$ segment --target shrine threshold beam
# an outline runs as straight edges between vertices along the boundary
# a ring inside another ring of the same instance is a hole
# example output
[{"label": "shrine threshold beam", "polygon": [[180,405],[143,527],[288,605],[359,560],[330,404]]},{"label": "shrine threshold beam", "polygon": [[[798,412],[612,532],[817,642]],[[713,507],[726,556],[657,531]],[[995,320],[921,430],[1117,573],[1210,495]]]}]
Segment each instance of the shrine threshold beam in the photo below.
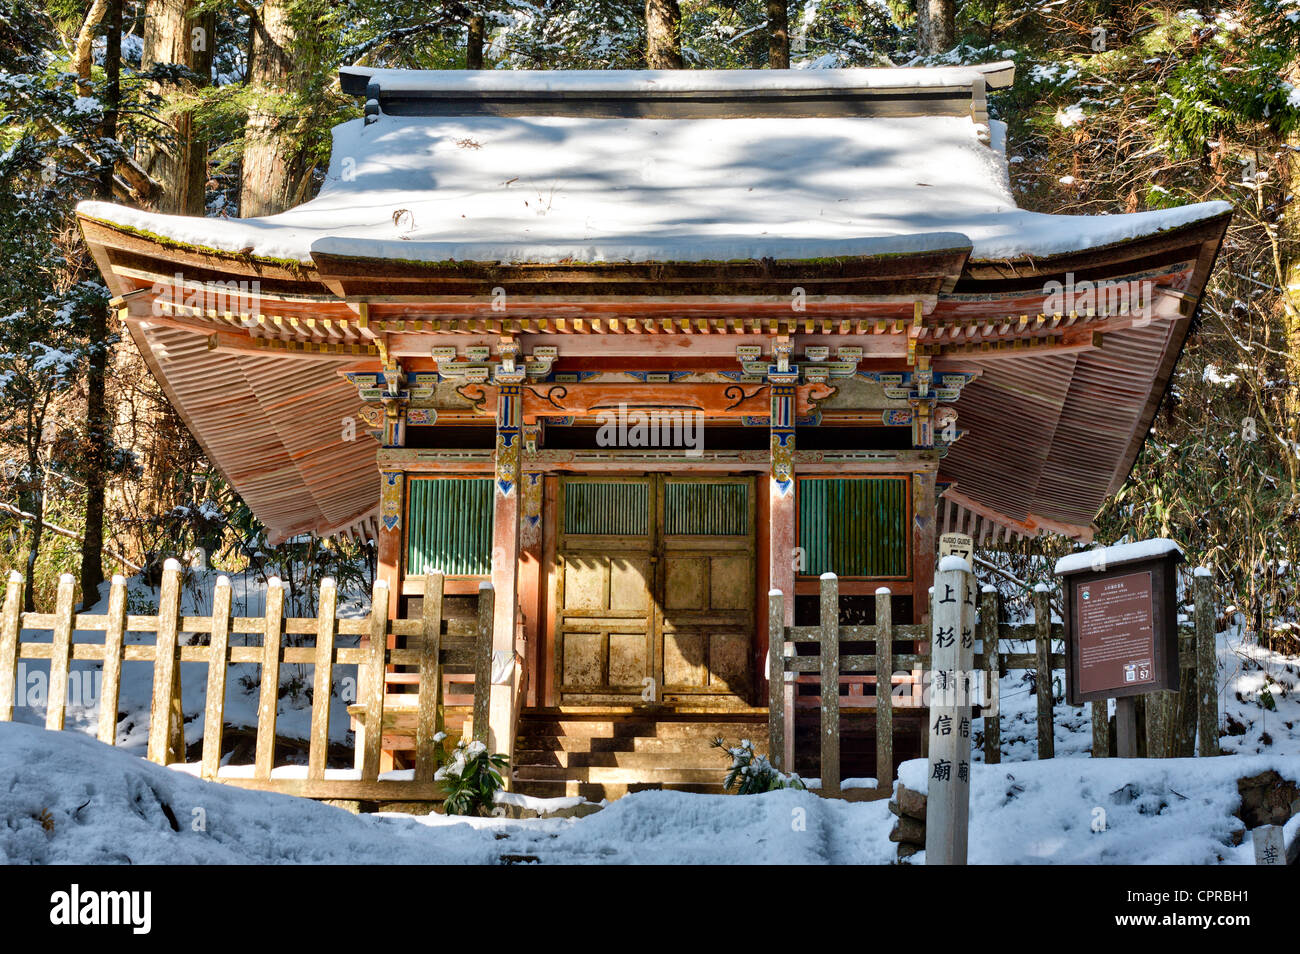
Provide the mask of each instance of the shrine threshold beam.
[{"label": "shrine threshold beam", "polygon": [[[703,357],[718,356],[734,361],[737,347],[748,345],[770,348],[773,334],[702,333],[636,333],[562,334],[525,332],[514,336],[531,347],[558,347],[563,357],[599,356],[604,357],[629,357],[680,356],[686,354]],[[433,347],[448,346],[496,345],[502,338],[499,334],[452,334],[389,332],[388,345],[390,355],[401,358],[429,357]],[[796,335],[801,345],[852,345],[863,348],[863,358],[905,358],[907,354],[907,334]]]},{"label": "shrine threshold beam", "polygon": [[[688,472],[745,473],[768,473],[771,468],[767,451],[752,451],[741,454],[703,452],[696,458],[682,452],[670,453],[660,450],[645,454],[625,451],[590,452],[558,450],[540,450],[526,456],[525,466],[528,471],[546,473],[606,472],[619,473],[667,470]],[[909,473],[938,468],[938,452],[933,450],[899,451],[891,455],[854,457],[834,455],[823,452],[795,450],[793,462],[794,473],[824,473],[829,466],[837,472],[873,474],[888,473]],[[467,453],[405,448],[384,448],[376,454],[381,470],[399,470],[410,473],[457,473],[480,474],[492,468],[493,458],[491,452]]]}]

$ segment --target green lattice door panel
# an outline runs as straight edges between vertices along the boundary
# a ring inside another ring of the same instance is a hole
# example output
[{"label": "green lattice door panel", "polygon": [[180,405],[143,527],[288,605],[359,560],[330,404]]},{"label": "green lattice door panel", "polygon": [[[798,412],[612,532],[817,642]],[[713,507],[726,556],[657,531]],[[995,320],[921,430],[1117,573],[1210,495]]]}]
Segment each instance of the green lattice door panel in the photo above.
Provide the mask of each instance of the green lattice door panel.
[{"label": "green lattice door panel", "polygon": [[406,575],[419,575],[438,569],[448,575],[490,575],[493,528],[492,478],[411,478],[408,483]]},{"label": "green lattice door panel", "polygon": [[799,575],[818,576],[828,571],[849,578],[905,578],[909,575],[910,527],[910,503],[907,479],[887,477],[844,478],[802,477],[798,480],[798,543],[804,560]]}]

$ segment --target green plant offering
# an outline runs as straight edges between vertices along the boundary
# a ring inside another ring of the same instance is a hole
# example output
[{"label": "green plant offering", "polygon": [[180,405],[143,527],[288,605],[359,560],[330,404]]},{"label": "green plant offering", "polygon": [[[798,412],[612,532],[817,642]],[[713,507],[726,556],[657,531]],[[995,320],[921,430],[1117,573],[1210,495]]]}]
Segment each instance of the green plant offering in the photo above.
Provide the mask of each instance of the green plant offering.
[{"label": "green plant offering", "polygon": [[463,737],[457,744],[448,762],[440,767],[435,774],[435,780],[441,784],[446,794],[444,813],[450,815],[489,816],[493,811],[495,794],[505,787],[501,773],[508,766],[508,758],[501,754],[489,754],[486,745],[480,741],[467,742]]},{"label": "green plant offering", "polygon": [[730,792],[734,786],[737,794],[753,794],[785,789],[805,790],[806,786],[798,774],[787,774],[779,771],[772,765],[767,756],[755,754],[751,740],[743,739],[737,747],[728,747],[720,736],[711,745],[724,751],[731,757],[731,764],[724,782],[724,788]]}]

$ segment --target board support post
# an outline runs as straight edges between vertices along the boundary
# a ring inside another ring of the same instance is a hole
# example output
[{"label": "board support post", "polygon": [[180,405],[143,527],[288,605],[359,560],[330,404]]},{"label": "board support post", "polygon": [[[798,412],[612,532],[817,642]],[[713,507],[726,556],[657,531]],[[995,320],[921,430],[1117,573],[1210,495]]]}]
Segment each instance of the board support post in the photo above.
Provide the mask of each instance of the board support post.
[{"label": "board support post", "polygon": [[1122,758],[1138,758],[1138,738],[1137,697],[1129,696],[1115,699],[1115,716],[1116,756]]}]

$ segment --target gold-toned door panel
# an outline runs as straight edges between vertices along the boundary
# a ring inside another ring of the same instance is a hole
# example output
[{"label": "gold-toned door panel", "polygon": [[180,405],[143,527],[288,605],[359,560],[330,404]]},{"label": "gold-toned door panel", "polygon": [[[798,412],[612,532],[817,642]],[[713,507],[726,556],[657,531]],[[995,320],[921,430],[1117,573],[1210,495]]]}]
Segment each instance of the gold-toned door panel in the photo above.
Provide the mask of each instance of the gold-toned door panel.
[{"label": "gold-toned door panel", "polygon": [[560,687],[562,692],[599,693],[623,691],[641,693],[646,678],[652,676],[652,559],[648,553],[576,553],[562,554],[562,605],[557,622],[561,648]]},{"label": "gold-toned door panel", "polygon": [[[689,551],[671,551],[663,553],[665,588],[661,626],[663,653],[663,684],[665,692],[747,694],[752,683],[750,653],[754,628],[754,554],[697,549]],[[697,541],[697,546],[708,546],[708,539]]]},{"label": "gold-toned door panel", "polygon": [[[694,522],[673,521],[680,531],[666,535],[663,511],[666,484],[684,479],[652,475],[646,478],[622,478],[624,484],[642,480],[650,485],[651,533],[642,538],[592,536],[605,524],[581,523],[586,533],[557,541],[557,679],[562,701],[579,704],[623,700],[624,704],[724,697],[731,703],[748,700],[752,689],[752,653],[755,625],[754,499],[752,482],[748,483],[748,516],[734,501],[716,536],[692,533],[719,521],[708,508],[692,510]],[[742,478],[703,478],[698,483],[746,483]],[[583,490],[589,500],[609,499],[604,491]]]}]

